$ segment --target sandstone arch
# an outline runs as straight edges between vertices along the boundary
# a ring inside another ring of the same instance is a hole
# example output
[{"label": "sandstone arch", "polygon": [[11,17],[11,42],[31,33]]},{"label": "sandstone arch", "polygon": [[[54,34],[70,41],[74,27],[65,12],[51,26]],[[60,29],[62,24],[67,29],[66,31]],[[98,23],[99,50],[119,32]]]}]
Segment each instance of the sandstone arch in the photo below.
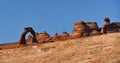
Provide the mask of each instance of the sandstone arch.
[{"label": "sandstone arch", "polygon": [[20,44],[26,44],[26,40],[25,37],[28,32],[30,32],[32,35],[32,42],[37,42],[36,35],[36,34],[32,27],[28,27],[24,28],[24,31],[23,31],[18,42]]}]

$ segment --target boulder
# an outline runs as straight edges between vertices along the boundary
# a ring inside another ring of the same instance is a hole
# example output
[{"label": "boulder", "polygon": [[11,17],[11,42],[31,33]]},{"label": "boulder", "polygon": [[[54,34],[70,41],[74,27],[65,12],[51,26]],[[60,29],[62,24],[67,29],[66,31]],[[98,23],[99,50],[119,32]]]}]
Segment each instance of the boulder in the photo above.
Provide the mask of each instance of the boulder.
[{"label": "boulder", "polygon": [[59,37],[58,33],[55,33],[52,37],[52,41],[60,41],[60,35]]},{"label": "boulder", "polygon": [[120,32],[120,22],[116,22],[110,23],[110,19],[109,18],[105,18],[104,20],[104,24],[103,24],[101,29],[101,33],[107,33]]},{"label": "boulder", "polygon": [[79,21],[75,22],[73,30],[70,36],[72,38],[78,38],[86,36],[95,35],[93,34],[98,34],[99,30],[98,26],[96,22],[88,22]]},{"label": "boulder", "polygon": [[95,30],[98,31],[99,30],[98,26],[96,22],[86,22],[86,24],[91,30]]},{"label": "boulder", "polygon": [[74,24],[73,30],[70,36],[70,38],[78,38],[82,37],[83,33],[85,29],[84,24],[85,26],[85,22],[81,21],[76,21]]},{"label": "boulder", "polygon": [[93,35],[91,36],[95,35],[98,35],[99,31],[99,30],[98,26],[96,22],[86,22],[86,24],[89,28],[88,29],[89,32],[88,32],[90,36]]},{"label": "boulder", "polygon": [[69,39],[69,34],[66,32],[62,32],[62,34],[60,36],[60,40],[65,40]]},{"label": "boulder", "polygon": [[29,34],[27,40],[26,38],[26,43],[29,44],[33,42],[32,37],[33,36]]},{"label": "boulder", "polygon": [[110,24],[110,19],[108,18],[104,18],[104,24],[103,24],[101,29],[101,33],[106,33],[110,32],[111,29]]},{"label": "boulder", "polygon": [[37,35],[37,38],[38,42],[48,42],[51,38],[49,34],[45,31],[42,32]]},{"label": "boulder", "polygon": [[114,22],[110,24],[110,26],[112,30],[112,32],[120,32],[120,22]]}]

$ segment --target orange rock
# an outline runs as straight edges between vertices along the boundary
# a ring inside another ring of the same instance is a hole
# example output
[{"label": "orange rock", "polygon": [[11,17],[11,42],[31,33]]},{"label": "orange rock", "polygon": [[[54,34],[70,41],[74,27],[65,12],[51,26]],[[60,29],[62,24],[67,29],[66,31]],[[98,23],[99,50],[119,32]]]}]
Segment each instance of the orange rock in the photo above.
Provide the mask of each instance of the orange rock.
[{"label": "orange rock", "polygon": [[55,33],[52,37],[52,41],[60,41],[60,35],[59,37],[58,33]]},{"label": "orange rock", "polygon": [[62,34],[60,36],[60,40],[65,40],[69,39],[69,34],[66,32],[62,32]]},{"label": "orange rock", "polygon": [[110,19],[109,18],[105,18],[104,20],[104,24],[103,24],[101,29],[101,33],[107,33],[120,32],[120,22],[116,22],[110,23]]},{"label": "orange rock", "polygon": [[38,42],[45,42],[49,41],[51,37],[50,36],[46,31],[44,31],[40,33],[37,35],[37,38]]},{"label": "orange rock", "polygon": [[26,44],[26,40],[25,37],[28,32],[30,32],[31,33],[33,37],[32,38],[32,42],[37,42],[36,35],[36,34],[32,27],[28,27],[24,28],[24,31],[23,31],[18,42],[20,44]]},{"label": "orange rock", "polygon": [[[86,36],[93,35],[93,30],[94,31],[97,31],[95,32],[94,33],[94,34],[98,34],[99,30],[98,26],[96,22],[88,22],[78,21],[76,22],[75,22],[73,30],[70,36],[72,38],[78,38]],[[91,33],[92,33],[92,34],[91,35]]]}]

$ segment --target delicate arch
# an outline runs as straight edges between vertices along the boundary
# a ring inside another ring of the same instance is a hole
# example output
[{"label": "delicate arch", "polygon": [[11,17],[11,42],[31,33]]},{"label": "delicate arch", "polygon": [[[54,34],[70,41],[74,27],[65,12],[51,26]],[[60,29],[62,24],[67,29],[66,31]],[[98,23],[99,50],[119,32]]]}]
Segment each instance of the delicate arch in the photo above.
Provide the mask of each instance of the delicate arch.
[{"label": "delicate arch", "polygon": [[32,27],[28,27],[24,28],[24,31],[23,31],[18,42],[20,44],[26,44],[26,40],[25,37],[28,32],[30,32],[32,34],[33,38],[33,42],[37,42],[36,35],[36,34]]}]

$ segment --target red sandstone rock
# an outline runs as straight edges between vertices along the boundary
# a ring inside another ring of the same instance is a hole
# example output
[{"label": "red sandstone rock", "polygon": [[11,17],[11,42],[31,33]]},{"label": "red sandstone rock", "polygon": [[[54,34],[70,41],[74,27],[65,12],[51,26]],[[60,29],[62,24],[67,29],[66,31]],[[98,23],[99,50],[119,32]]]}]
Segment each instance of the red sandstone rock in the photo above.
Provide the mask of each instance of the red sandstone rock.
[{"label": "red sandstone rock", "polygon": [[24,29],[24,30],[21,35],[19,41],[18,40],[19,45],[22,44],[26,44],[26,41],[25,37],[28,32],[30,32],[31,33],[33,37],[32,38],[32,42],[37,42],[36,35],[36,34],[32,27],[27,27],[25,28]]},{"label": "red sandstone rock", "polygon": [[36,38],[37,38],[38,42],[45,42],[49,41],[51,37],[50,36],[46,31],[42,31],[44,32],[39,33]]},{"label": "red sandstone rock", "polygon": [[[89,36],[97,35],[101,33],[107,33],[116,32],[120,32],[120,22],[116,22],[110,23],[110,19],[109,18],[105,18],[104,21],[104,25],[103,23],[102,28],[98,28],[98,26],[96,22],[90,22],[76,21],[74,24],[74,25],[71,35],[70,33],[70,37],[69,34],[66,32],[62,32],[62,34],[58,35],[58,33],[57,33],[51,37],[50,36],[47,32],[43,31],[45,32],[38,33],[34,33],[36,32],[31,28],[33,27],[28,27],[24,29],[23,33],[22,33],[20,38],[18,42],[21,44],[26,44],[27,42],[27,44],[35,42],[39,41],[37,42],[45,42],[54,41],[58,41],[65,40],[73,38],[78,38],[82,37]],[[29,32],[33,35],[29,35],[27,40],[26,41],[25,37],[28,32]]]},{"label": "red sandstone rock", "polygon": [[106,33],[110,31],[110,19],[109,18],[105,18],[104,20],[104,24],[103,24],[101,29],[101,33]]},{"label": "red sandstone rock", "polygon": [[62,34],[60,36],[60,40],[65,40],[69,39],[69,34],[66,32],[62,32]]},{"label": "red sandstone rock", "polygon": [[58,33],[55,33],[52,37],[52,41],[60,41],[60,35],[59,37]]},{"label": "red sandstone rock", "polygon": [[86,25],[90,28],[88,30],[90,31],[88,32],[90,36],[91,35],[98,35],[99,31],[99,30],[98,26],[96,22],[86,22]]},{"label": "red sandstone rock", "polygon": [[[73,30],[71,35],[69,36],[72,38],[77,38],[91,35],[98,34],[99,30],[98,26],[96,22],[86,22],[86,23],[82,21],[78,21],[76,22],[75,22]],[[93,33],[93,31],[94,31],[94,32]]]},{"label": "red sandstone rock", "polygon": [[27,40],[26,38],[26,43],[29,44],[33,42],[31,34],[30,36],[29,34]]},{"label": "red sandstone rock", "polygon": [[104,20],[104,24],[103,24],[101,29],[101,33],[106,33],[119,32],[120,30],[120,23],[118,22],[116,22],[110,23],[110,19],[109,18],[105,18]]},{"label": "red sandstone rock", "polygon": [[99,30],[98,26],[96,22],[86,22],[86,25],[90,27],[89,28],[92,30],[94,30],[98,31]]},{"label": "red sandstone rock", "polygon": [[84,31],[85,27],[84,26],[85,22],[81,21],[78,21],[74,23],[74,27],[72,32],[70,36],[72,38],[77,38],[81,37]]}]

